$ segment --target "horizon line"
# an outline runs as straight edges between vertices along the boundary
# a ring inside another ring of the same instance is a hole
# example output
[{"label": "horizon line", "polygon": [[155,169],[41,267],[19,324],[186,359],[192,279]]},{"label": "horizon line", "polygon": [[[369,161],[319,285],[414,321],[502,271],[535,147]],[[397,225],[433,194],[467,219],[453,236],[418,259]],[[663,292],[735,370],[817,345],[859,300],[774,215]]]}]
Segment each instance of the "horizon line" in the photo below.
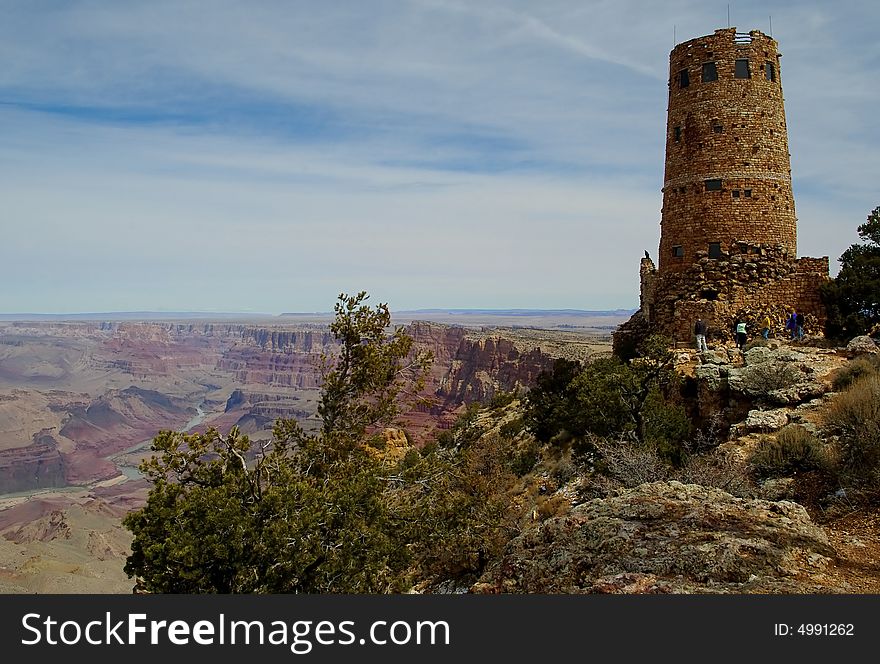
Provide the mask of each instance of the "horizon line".
[{"label": "horizon line", "polygon": [[[119,318],[134,319],[158,318],[163,319],[185,319],[219,317],[251,317],[274,318],[302,316],[334,316],[334,311],[282,312],[277,314],[261,312],[209,311],[163,311],[136,310],[130,311],[80,312],[22,312],[0,313],[0,320],[13,321],[24,321],[48,318],[62,320],[68,319],[91,320],[110,320]],[[439,308],[428,308],[391,310],[392,315],[414,314],[505,315],[555,314],[560,315],[617,314],[632,313],[638,309],[622,307],[602,309],[551,308],[547,309],[537,308]]]}]

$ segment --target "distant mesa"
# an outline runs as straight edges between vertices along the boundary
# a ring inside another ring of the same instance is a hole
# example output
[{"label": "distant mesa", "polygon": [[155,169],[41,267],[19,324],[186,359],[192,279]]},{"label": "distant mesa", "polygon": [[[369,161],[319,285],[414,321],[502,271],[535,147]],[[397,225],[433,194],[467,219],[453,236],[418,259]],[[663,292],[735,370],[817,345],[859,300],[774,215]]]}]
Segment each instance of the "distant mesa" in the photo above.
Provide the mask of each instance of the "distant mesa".
[{"label": "distant mesa", "polygon": [[503,316],[582,316],[586,317],[601,316],[615,316],[630,315],[636,311],[635,309],[593,310],[567,309],[418,309],[414,310],[401,310],[392,313],[403,315],[416,314],[433,314]]},{"label": "distant mesa", "polygon": [[273,318],[273,314],[257,313],[211,312],[174,312],[134,311],[132,312],[94,312],[72,313],[0,313],[0,321],[129,321],[188,320],[192,319],[225,320],[257,319]]},{"label": "distant mesa", "polygon": [[[224,321],[259,320],[264,322],[280,318],[291,318],[332,319],[334,312],[285,312],[277,314],[246,312],[198,312],[125,311],[119,312],[41,313],[0,313],[0,321],[21,322],[52,322],[75,321],[87,322],[102,321],[142,321],[219,320]],[[572,309],[509,309],[425,308],[427,309],[399,310],[391,312],[399,316],[427,315],[474,316],[521,316],[525,317],[568,316],[586,317],[607,316],[628,316],[634,313],[635,309],[590,310]]]}]

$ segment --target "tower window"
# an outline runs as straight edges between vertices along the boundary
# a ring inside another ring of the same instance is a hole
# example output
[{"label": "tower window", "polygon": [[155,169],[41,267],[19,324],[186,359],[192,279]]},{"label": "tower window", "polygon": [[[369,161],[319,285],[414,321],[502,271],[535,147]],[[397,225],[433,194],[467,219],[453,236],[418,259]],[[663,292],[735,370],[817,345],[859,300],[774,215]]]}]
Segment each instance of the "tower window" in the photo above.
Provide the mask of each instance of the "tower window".
[{"label": "tower window", "polygon": [[702,64],[702,82],[710,82],[718,80],[717,68],[715,62],[711,62]]},{"label": "tower window", "polygon": [[708,248],[708,257],[712,259],[716,259],[721,257],[721,247],[720,243],[709,243]]},{"label": "tower window", "polygon": [[676,142],[680,142],[682,133],[681,128],[680,126],[676,126],[675,128],[674,126],[674,141]]},{"label": "tower window", "polygon": [[747,59],[736,59],[735,64],[735,78],[740,79],[747,79],[751,77],[750,75],[749,60]]},{"label": "tower window", "polygon": [[713,123],[712,128],[713,132],[716,133],[723,133],[723,127],[721,124],[717,123]]},{"label": "tower window", "polygon": [[739,198],[740,196],[740,190],[733,190],[732,193],[732,197],[735,198]]},{"label": "tower window", "polygon": [[706,191],[720,191],[722,188],[722,179],[709,179],[704,181]]},{"label": "tower window", "polygon": [[745,189],[744,192],[744,196],[747,197],[751,197],[752,195],[752,190],[750,189]]},{"label": "tower window", "polygon": [[767,80],[773,82],[776,80],[775,67],[772,62],[765,62],[765,75]]},{"label": "tower window", "polygon": [[689,73],[687,69],[685,69],[680,71],[678,76],[679,82],[679,88],[685,88],[689,86]]},{"label": "tower window", "polygon": [[684,256],[684,251],[683,246],[678,245],[672,247],[672,255],[673,257],[680,258]]}]

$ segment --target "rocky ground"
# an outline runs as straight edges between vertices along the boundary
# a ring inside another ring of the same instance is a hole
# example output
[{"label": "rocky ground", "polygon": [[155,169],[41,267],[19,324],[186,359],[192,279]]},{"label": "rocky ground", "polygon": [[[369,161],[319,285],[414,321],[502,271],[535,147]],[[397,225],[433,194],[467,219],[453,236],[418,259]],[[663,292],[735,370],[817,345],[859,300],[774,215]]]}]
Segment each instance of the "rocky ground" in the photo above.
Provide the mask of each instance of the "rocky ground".
[{"label": "rocky ground", "polygon": [[880,513],[876,510],[858,510],[824,523],[814,520],[806,509],[795,502],[737,498],[718,489],[673,481],[644,484],[616,495],[575,506],[568,514],[549,519],[511,541],[503,559],[491,567],[473,587],[471,593],[678,593],[793,594],[810,593],[873,594],[880,592]]},{"label": "rocky ground", "polygon": [[840,592],[859,594],[880,594],[880,510],[854,510],[850,513],[833,519],[822,526],[828,536],[829,541],[837,554],[836,563],[826,571],[828,588],[832,593],[836,588]]},{"label": "rocky ground", "polygon": [[[753,497],[737,497],[719,488],[667,479],[614,490],[611,495],[586,501],[578,498],[585,479],[579,476],[555,492],[573,506],[536,524],[509,542],[506,552],[471,588],[471,592],[604,593],[880,593],[880,510],[848,503],[844,494],[828,502],[827,487],[812,487],[810,474],[800,477],[771,480],[755,486]],[[822,428],[824,407],[833,399],[832,384],[835,374],[855,357],[880,350],[870,339],[856,339],[846,350],[774,341],[742,351],[721,346],[704,355],[688,350],[679,351],[676,361],[680,372],[696,380],[698,397],[706,410],[719,409],[730,422],[729,438],[712,453],[717,460],[743,467],[759,440],[793,423],[814,433]],[[792,500],[795,492],[804,505]]]},{"label": "rocky ground", "polygon": [[[795,494],[809,496],[802,477],[796,493],[793,480],[766,482],[752,496],[734,495],[717,487],[669,477],[588,499],[575,481],[554,487],[535,504],[533,521],[471,589],[475,592],[708,593],[880,593],[880,512],[848,505],[845,496],[830,506],[820,500],[823,489],[817,486],[815,500],[793,501]],[[269,418],[283,415],[278,409],[303,407],[279,381],[296,365],[297,381],[313,390],[307,362],[288,357],[290,344],[308,346],[305,337],[276,337],[263,352],[256,352],[260,330],[219,354],[209,342],[216,364],[198,358],[199,334],[179,346],[179,334],[140,327],[129,331],[97,330],[105,338],[98,359],[82,350],[92,337],[79,335],[46,363],[30,370],[20,333],[0,352],[6,382],[25,381],[27,390],[8,390],[0,409],[10,423],[6,435],[18,441],[31,411],[43,413],[34,423],[50,431],[62,453],[77,449],[62,433],[79,437],[82,449],[103,450],[119,427],[139,419],[153,427],[154,412],[182,421],[192,414],[179,399],[203,376],[231,372],[250,384],[232,405],[220,399],[215,421],[236,423],[244,412]],[[122,571],[130,540],[120,524],[121,516],[144,501],[145,483],[101,474],[86,488],[59,488],[0,499],[0,592],[129,592],[131,584]],[[878,350],[875,343],[861,339],[843,349],[775,341],[745,350],[719,346],[703,356],[689,349],[677,350],[677,370],[693,383],[697,415],[722,412],[731,435],[714,453],[726,463],[743,464],[760,439],[792,423],[813,432],[821,428],[824,408],[833,397],[832,377],[854,357]],[[608,353],[608,341],[571,332],[466,330],[419,323],[412,328],[420,346],[433,351],[437,360],[427,387],[440,406],[488,399],[500,391],[527,384],[557,356],[580,359]],[[520,416],[516,401],[500,414],[481,415],[489,435]],[[185,377],[169,397],[149,391],[177,371]],[[96,374],[110,370],[113,398],[99,391]],[[141,370],[151,377],[137,389],[123,386]],[[432,407],[415,418],[441,420]],[[44,386],[58,380],[63,390],[52,392]],[[9,443],[9,454],[27,448]],[[25,400],[28,391],[40,397],[31,403]],[[89,380],[75,384],[78,370]],[[38,345],[52,346],[43,335]]]},{"label": "rocky ground", "polygon": [[830,566],[836,554],[825,532],[812,522],[803,506],[787,501],[744,500],[714,488],[671,481],[644,484],[611,497],[596,499],[574,507],[568,514],[550,519],[512,540],[504,558],[484,575],[474,588],[475,592],[573,593],[616,592],[688,593],[699,592],[797,592],[803,590],[801,578],[806,569],[823,570]]}]

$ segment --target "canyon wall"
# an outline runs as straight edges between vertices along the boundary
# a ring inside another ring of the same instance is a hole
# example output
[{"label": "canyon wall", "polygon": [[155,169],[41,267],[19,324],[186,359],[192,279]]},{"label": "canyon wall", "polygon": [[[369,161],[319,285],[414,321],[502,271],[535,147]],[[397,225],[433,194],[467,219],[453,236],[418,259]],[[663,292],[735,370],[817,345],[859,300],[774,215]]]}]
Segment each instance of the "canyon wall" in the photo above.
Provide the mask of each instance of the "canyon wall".
[{"label": "canyon wall", "polygon": [[[316,414],[320,395],[322,360],[332,363],[339,346],[324,324],[266,326],[234,323],[53,322],[0,324],[0,493],[121,480],[115,456],[132,454],[130,447],[145,446],[162,429],[179,430],[188,426],[204,431],[209,425],[225,432],[234,425],[254,438],[267,438],[276,419],[295,418],[309,431],[321,426]],[[452,424],[465,404],[493,399],[495,394],[528,388],[555,357],[574,352],[585,359],[592,351],[588,344],[577,346],[587,335],[565,332],[487,328],[475,329],[415,321],[406,327],[418,351],[430,351],[434,358],[419,401],[404,408],[402,422],[421,443]],[[126,458],[126,466],[137,466],[137,457]]]}]

